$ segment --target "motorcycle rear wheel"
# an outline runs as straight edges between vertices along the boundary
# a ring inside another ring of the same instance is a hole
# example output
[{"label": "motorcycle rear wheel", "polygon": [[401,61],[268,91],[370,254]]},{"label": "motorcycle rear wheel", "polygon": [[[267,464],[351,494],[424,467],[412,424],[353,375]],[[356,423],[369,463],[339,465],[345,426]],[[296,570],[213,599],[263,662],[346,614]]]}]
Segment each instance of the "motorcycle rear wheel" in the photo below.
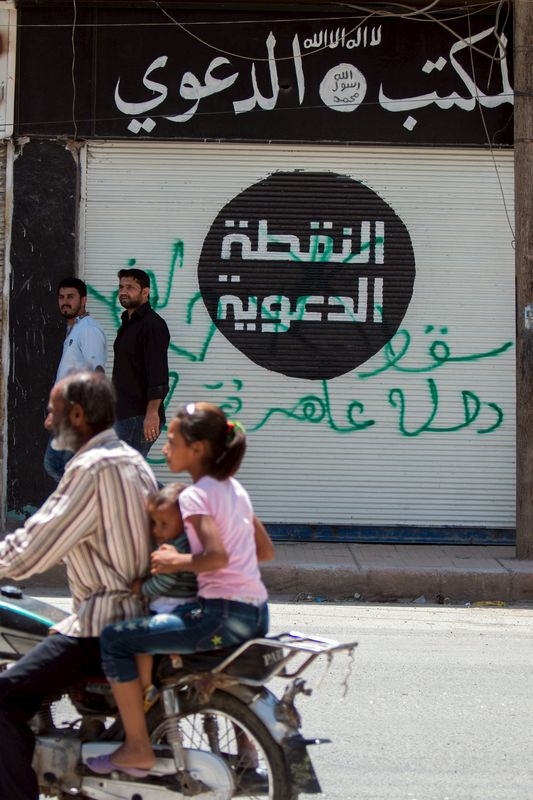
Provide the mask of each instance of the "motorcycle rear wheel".
[{"label": "motorcycle rear wheel", "polygon": [[[206,705],[191,704],[184,707],[179,721],[185,748],[208,750],[224,758],[232,771],[236,788],[233,797],[245,800],[296,800],[297,796],[291,789],[286,763],[281,748],[273,739],[265,726],[245,704],[233,696],[221,691],[215,691]],[[165,721],[159,703],[149,711],[147,722],[153,743],[165,743]],[[244,735],[252,744],[256,754],[255,764],[242,752]],[[242,742],[240,755],[238,737]]]}]

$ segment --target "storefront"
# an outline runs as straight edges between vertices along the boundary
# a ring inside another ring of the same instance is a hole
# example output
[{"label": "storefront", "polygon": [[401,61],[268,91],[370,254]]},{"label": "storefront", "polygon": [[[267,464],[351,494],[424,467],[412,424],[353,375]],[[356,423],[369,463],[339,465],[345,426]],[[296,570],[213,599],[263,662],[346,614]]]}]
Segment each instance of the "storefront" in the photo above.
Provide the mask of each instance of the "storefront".
[{"label": "storefront", "polygon": [[[55,235],[77,245],[78,272],[90,286],[89,306],[113,341],[121,310],[116,300],[117,271],[131,263],[152,273],[152,301],[171,328],[169,413],[182,401],[203,398],[219,404],[249,429],[249,451],[241,473],[259,513],[279,538],[390,541],[511,541],[514,527],[514,306],[512,101],[507,40],[494,15],[421,21],[374,15],[370,18],[304,11],[230,13],[86,8],[77,19],[76,101],[67,115],[69,88],[65,69],[73,55],[62,27],[47,33],[37,26],[40,10],[22,10],[19,135],[30,135],[28,158],[33,152],[33,169],[44,169],[59,198],[80,197],[75,221],[66,214]],[[61,56],[45,80],[61,88],[44,118],[37,87],[23,83],[48,34]],[[169,478],[158,443],[150,458],[162,482]],[[75,141],[38,140],[75,134]],[[52,149],[62,155],[51,169]],[[58,10],[55,19],[65,21],[67,12]]]}]

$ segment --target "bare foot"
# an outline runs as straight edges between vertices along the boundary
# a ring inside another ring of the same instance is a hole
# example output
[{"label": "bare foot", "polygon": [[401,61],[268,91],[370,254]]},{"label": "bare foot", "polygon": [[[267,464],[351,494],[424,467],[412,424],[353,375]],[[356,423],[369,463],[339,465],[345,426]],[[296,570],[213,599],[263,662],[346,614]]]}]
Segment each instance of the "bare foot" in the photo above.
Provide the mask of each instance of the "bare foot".
[{"label": "bare foot", "polygon": [[142,745],[137,745],[128,743],[122,745],[116,750],[111,753],[111,761],[113,765],[120,769],[122,767],[144,769],[151,769],[154,765],[156,760],[154,752],[150,746]]}]

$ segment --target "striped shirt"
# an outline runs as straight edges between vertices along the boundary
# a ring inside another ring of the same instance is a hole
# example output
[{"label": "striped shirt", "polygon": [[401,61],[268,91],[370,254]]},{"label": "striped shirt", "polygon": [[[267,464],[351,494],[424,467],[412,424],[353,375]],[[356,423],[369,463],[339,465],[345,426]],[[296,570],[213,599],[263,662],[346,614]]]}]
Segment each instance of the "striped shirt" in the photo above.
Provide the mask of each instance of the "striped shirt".
[{"label": "striped shirt", "polygon": [[73,600],[73,614],[53,628],[67,636],[98,637],[104,626],[117,621],[144,615],[142,601],[130,588],[133,580],[148,573],[150,548],[149,527],[145,501],[158,489],[153,473],[141,455],[119,439],[111,428],[95,436],[80,449],[66,466],[65,473],[56,490],[36,513],[26,521],[25,525],[0,542],[0,576],[21,579],[48,569],[62,560],[66,563],[69,585]]}]

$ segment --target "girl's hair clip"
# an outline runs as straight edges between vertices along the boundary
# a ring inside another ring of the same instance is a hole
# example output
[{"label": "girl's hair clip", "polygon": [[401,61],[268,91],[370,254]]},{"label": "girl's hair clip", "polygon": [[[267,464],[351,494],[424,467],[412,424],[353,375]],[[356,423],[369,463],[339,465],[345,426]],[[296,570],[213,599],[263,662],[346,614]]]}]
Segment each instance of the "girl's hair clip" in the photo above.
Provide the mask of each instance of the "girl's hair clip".
[{"label": "girl's hair clip", "polygon": [[244,426],[237,420],[228,420],[227,425],[230,432],[237,431],[244,435],[246,432]]}]

